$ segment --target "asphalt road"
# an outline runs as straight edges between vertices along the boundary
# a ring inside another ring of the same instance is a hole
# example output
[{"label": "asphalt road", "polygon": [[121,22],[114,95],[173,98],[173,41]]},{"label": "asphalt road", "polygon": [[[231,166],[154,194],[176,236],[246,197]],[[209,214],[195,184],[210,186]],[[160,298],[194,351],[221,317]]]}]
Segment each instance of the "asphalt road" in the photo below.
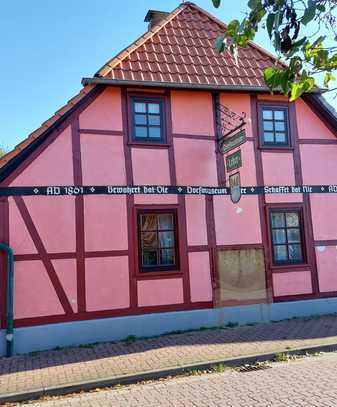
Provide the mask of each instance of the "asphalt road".
[{"label": "asphalt road", "polygon": [[337,407],[337,352],[288,362],[272,363],[268,369],[245,372],[240,372],[230,369],[226,370],[222,373],[216,373],[170,379],[162,381],[117,388],[46,400],[32,403],[33,407],[81,407],[133,406],[142,407],[175,406],[199,406],[264,407],[268,406],[279,407],[328,407],[326,406]]}]

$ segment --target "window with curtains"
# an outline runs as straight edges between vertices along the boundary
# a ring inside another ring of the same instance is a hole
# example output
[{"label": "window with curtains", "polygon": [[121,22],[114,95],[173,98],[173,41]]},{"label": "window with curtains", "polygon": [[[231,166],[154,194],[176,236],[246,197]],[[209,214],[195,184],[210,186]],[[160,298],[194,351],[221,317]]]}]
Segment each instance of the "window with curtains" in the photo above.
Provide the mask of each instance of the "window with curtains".
[{"label": "window with curtains", "polygon": [[162,143],[166,142],[164,116],[164,99],[159,97],[155,98],[149,98],[131,97],[132,115],[131,119],[132,125],[132,140],[138,142]]},{"label": "window with curtains", "polygon": [[273,258],[273,263],[279,265],[285,264],[304,263],[303,227],[302,214],[301,210],[296,210],[290,209],[288,210],[270,210],[270,220],[271,234]]},{"label": "window with curtains", "polygon": [[281,106],[273,105],[271,106],[267,105],[260,105],[260,133],[261,145],[266,147],[270,146],[271,147],[275,146],[278,147],[290,147],[290,143],[288,119],[288,108],[285,106],[279,105]]},{"label": "window with curtains", "polygon": [[178,259],[177,252],[178,252],[176,211],[174,210],[158,211],[142,211],[138,213],[138,228],[139,250],[139,257],[140,271],[146,272],[147,271],[174,270],[178,269]]}]

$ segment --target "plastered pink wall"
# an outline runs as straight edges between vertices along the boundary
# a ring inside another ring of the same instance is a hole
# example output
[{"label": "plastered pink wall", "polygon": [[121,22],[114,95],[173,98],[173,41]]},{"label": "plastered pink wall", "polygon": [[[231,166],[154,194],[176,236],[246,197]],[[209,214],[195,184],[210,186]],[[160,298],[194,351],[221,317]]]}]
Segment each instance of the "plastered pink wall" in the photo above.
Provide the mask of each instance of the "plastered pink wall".
[{"label": "plastered pink wall", "polygon": [[213,136],[214,132],[212,98],[211,93],[206,92],[184,91],[171,91],[172,128],[173,133],[184,134],[202,135]]},{"label": "plastered pink wall", "polygon": [[303,177],[304,184],[324,184],[322,185],[331,184],[337,184],[337,145],[301,145],[300,148]]},{"label": "plastered pink wall", "polygon": [[36,253],[37,251],[30,235],[15,203],[13,198],[9,198],[9,243],[15,254],[25,254]]},{"label": "plastered pink wall", "polygon": [[187,235],[188,245],[208,245],[207,236],[206,211],[205,202],[205,196],[198,196],[186,195],[185,199],[186,211],[187,231]]},{"label": "plastered pink wall", "polygon": [[[295,185],[294,161],[292,153],[285,153],[263,152],[262,153],[263,172],[264,180],[264,184],[268,186],[277,185]],[[267,202],[302,202],[303,199],[302,194],[266,194],[265,198]]]},{"label": "plastered pink wall", "polygon": [[319,285],[319,292],[328,292],[337,291],[337,246],[320,246],[315,248],[317,261],[317,266]]},{"label": "plastered pink wall", "polygon": [[312,139],[336,139],[334,135],[331,132],[320,119],[308,106],[303,100],[299,99],[296,103],[296,108],[298,127],[298,134],[299,138]]},{"label": "plastered pink wall", "polygon": [[24,200],[37,230],[47,251],[51,253],[60,252],[74,252],[76,249],[75,224],[75,198],[66,196],[55,196],[51,197],[41,196],[33,196],[31,197],[25,197]]},{"label": "plastered pink wall", "polygon": [[238,93],[237,94],[229,93],[220,93],[220,103],[236,113],[242,117],[242,113],[246,113],[246,117],[245,119],[246,125],[245,127],[247,136],[250,137],[252,136],[251,115],[250,96],[246,94],[242,94]]},{"label": "plastered pink wall", "polygon": [[129,285],[128,260],[127,256],[122,257],[98,258],[89,258],[85,260],[86,272],[86,291],[87,311],[93,311],[127,308],[130,304]]},{"label": "plastered pink wall", "polygon": [[279,296],[295,295],[304,294],[308,294],[312,293],[311,275],[310,271],[299,271],[297,272],[293,272],[285,273],[287,272],[273,274],[273,282],[274,296],[278,297]]},{"label": "plastered pink wall", "polygon": [[216,240],[218,245],[250,244],[261,243],[260,217],[259,215],[258,198],[255,196],[243,196],[238,204],[233,204],[228,196],[223,197],[219,196],[214,196],[214,212],[215,218]]},{"label": "plastered pink wall", "polygon": [[79,116],[80,126],[83,129],[89,129],[112,130],[121,131],[122,129],[121,95],[120,89],[113,87],[107,87],[102,94],[95,99]]},{"label": "plastered pink wall", "polygon": [[213,141],[199,140],[183,139],[175,138],[174,141],[175,157],[177,180],[178,185],[200,185],[209,186],[218,184],[216,168],[215,143]]},{"label": "plastered pink wall", "polygon": [[74,185],[73,175],[72,151],[71,136],[71,130],[69,126],[35,159],[10,185],[13,186],[58,185]]},{"label": "plastered pink wall", "polygon": [[142,307],[147,306],[178,304],[183,303],[183,283],[181,278],[171,278],[173,279],[143,280],[137,282],[138,300],[138,306]]},{"label": "plastered pink wall", "polygon": [[84,185],[126,185],[126,177],[124,155],[123,140],[122,136],[101,135],[87,134],[81,134],[81,152],[83,181]]},{"label": "plastered pink wall", "polygon": [[210,269],[209,258],[209,252],[194,252],[188,254],[189,262],[190,287],[191,289],[191,301],[193,302],[212,301],[212,290]]},{"label": "plastered pink wall", "polygon": [[[170,177],[168,149],[133,148],[132,149],[132,163],[134,184],[139,185],[171,185]],[[135,204],[164,204],[177,203],[177,195],[135,195]]]},{"label": "plastered pink wall", "polygon": [[97,196],[85,196],[84,201],[85,239],[85,250],[90,251],[115,250],[128,250],[127,227],[127,219],[126,196]]},{"label": "plastered pink wall", "polygon": [[52,260],[52,263],[62,286],[67,296],[72,308],[75,313],[78,309],[77,298],[77,288],[76,265],[76,259],[58,259],[56,260]]},{"label": "plastered pink wall", "polygon": [[134,196],[134,200],[135,204],[143,205],[150,204],[148,205],[159,204],[163,204],[161,205],[170,204],[176,204],[178,203],[178,199],[177,195],[172,194],[168,195],[159,195],[161,194],[151,195],[140,194]]},{"label": "plastered pink wall", "polygon": [[336,217],[337,199],[337,194],[328,194],[330,195],[322,194],[311,194],[310,197],[313,228],[314,236],[314,240],[337,240],[337,230],[335,218]]},{"label": "plastered pink wall", "polygon": [[23,261],[15,263],[14,284],[14,315],[15,319],[64,314],[64,311],[61,305],[43,264],[41,261]]}]

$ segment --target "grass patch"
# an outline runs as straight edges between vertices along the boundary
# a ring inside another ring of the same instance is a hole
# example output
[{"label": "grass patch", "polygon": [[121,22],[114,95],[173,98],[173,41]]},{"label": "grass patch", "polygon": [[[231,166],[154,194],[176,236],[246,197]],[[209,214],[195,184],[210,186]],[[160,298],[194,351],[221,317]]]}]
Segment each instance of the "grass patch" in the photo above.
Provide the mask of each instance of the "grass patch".
[{"label": "grass patch", "polygon": [[125,338],[120,341],[124,343],[127,345],[134,343],[137,339],[137,337],[133,335],[130,335]]},{"label": "grass patch", "polygon": [[56,351],[62,351],[66,349],[67,349],[67,347],[61,346],[57,346],[51,350]]},{"label": "grass patch", "polygon": [[99,344],[97,343],[94,343],[90,344],[82,344],[77,347],[81,348],[86,349],[91,349],[95,347],[95,346]]},{"label": "grass patch", "polygon": [[288,353],[280,352],[282,353],[277,353],[274,358],[274,361],[277,362],[287,362],[289,359],[289,355]]},{"label": "grass patch", "polygon": [[234,328],[239,326],[239,323],[235,322],[229,322],[223,326],[227,327],[225,328]]},{"label": "grass patch", "polygon": [[223,363],[217,363],[219,364],[212,365],[210,368],[210,373],[222,373],[226,370],[230,368]]}]

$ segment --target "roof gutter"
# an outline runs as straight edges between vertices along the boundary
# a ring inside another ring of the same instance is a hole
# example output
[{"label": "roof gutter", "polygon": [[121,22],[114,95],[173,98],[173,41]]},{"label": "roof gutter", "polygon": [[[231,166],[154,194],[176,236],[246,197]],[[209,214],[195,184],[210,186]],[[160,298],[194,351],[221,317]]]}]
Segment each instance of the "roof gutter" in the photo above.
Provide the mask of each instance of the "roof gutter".
[{"label": "roof gutter", "polygon": [[131,80],[111,79],[96,77],[91,78],[82,78],[82,85],[90,85],[94,84],[122,86],[122,85],[148,87],[153,87],[176,88],[187,89],[210,90],[217,90],[232,91],[265,92],[269,92],[268,87],[264,86],[235,85],[224,85],[185,83],[170,82],[152,81],[139,81]]}]

